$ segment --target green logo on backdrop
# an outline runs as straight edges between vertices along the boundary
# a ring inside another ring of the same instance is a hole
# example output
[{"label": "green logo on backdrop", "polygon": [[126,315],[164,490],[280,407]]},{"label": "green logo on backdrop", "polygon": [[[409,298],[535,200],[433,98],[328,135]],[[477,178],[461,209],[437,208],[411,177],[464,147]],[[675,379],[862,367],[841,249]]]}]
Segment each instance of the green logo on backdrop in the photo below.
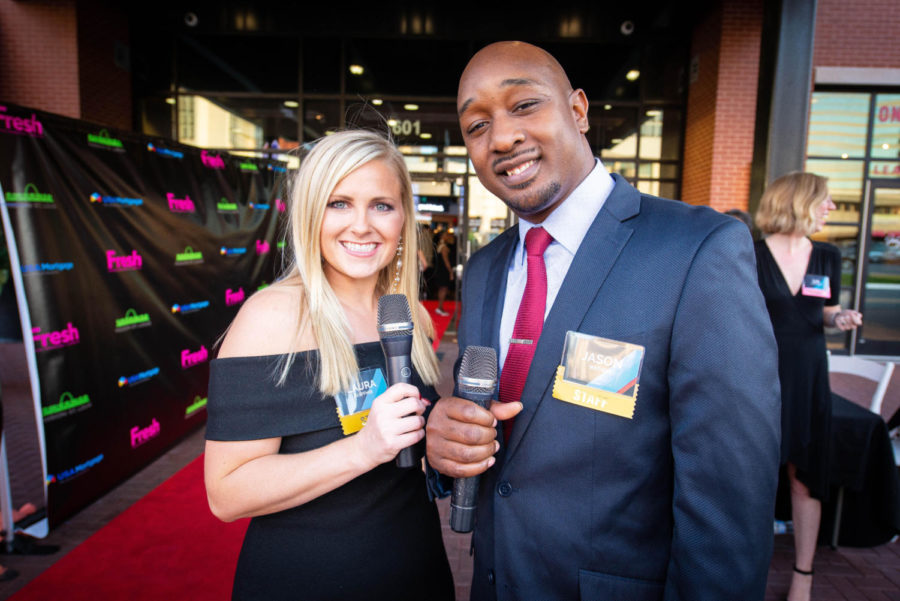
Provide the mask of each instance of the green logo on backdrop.
[{"label": "green logo on backdrop", "polygon": [[123,148],[123,144],[121,140],[110,137],[108,132],[106,129],[102,129],[96,134],[88,134],[87,138],[89,143],[115,148]]},{"label": "green logo on backdrop", "polygon": [[6,200],[9,202],[25,202],[48,203],[54,203],[54,200],[51,194],[40,193],[36,185],[32,183],[27,183],[23,192],[19,193],[11,192],[6,194]]},{"label": "green logo on backdrop", "polygon": [[42,414],[45,418],[49,416],[64,412],[77,407],[85,405],[90,403],[89,394],[84,394],[78,397],[74,397],[70,392],[66,391],[60,397],[59,403],[52,405],[42,407]]}]

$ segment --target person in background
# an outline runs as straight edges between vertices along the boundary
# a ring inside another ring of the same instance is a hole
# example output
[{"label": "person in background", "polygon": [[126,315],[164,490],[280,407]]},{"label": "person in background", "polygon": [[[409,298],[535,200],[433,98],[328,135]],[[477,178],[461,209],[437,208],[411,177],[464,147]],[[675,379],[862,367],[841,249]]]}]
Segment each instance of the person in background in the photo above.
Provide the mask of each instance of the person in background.
[{"label": "person in background", "polygon": [[725,214],[733,217],[743,222],[748,228],[752,233],[754,226],[752,216],[748,212],[735,208],[731,208],[733,209],[726,210]]},{"label": "person in background", "polygon": [[444,305],[455,278],[453,266],[455,236],[452,230],[446,229],[442,231],[435,255],[435,261],[434,278],[437,289],[437,294],[438,304],[435,311],[438,315],[447,316],[451,313],[445,310]]},{"label": "person in background", "polygon": [[[437,397],[438,363],[430,342],[434,332],[428,314],[418,302],[417,233],[410,179],[401,154],[389,140],[377,133],[349,129],[324,138],[304,157],[292,182],[289,241],[293,261],[282,279],[249,298],[229,327],[217,358],[211,362],[205,459],[205,481],[211,512],[224,521],[251,517],[239,558],[233,588],[234,599],[282,599],[453,600],[455,588],[443,544],[437,508],[428,498],[422,468],[399,469],[394,460],[399,451],[423,440],[425,408]],[[379,298],[387,294],[404,294],[413,312],[412,384],[386,385],[386,369],[377,326]]]},{"label": "person in background", "polygon": [[[518,222],[472,256],[465,267],[458,337],[460,356],[469,344],[495,348],[500,365],[498,401],[486,409],[459,397],[440,398],[428,417],[426,442],[429,467],[450,478],[481,475],[475,528],[471,601],[537,599],[710,601],[763,599],[773,543],[772,527],[778,471],[780,414],[775,340],[756,279],[752,240],[744,224],[715,210],[642,194],[619,175],[610,175],[588,145],[588,100],[582,90],[573,88],[558,60],[537,46],[512,41],[490,44],[472,56],[459,81],[457,108],[464,141],[480,182],[520,217]],[[446,494],[447,479],[433,479],[434,494]]]},{"label": "person in background", "polygon": [[764,191],[754,221],[765,237],[755,244],[759,282],[773,326],[778,348],[782,404],[782,434],[781,457],[790,485],[791,508],[794,531],[795,559],[788,601],[809,601],[812,582],[814,556],[821,518],[821,501],[827,499],[829,487],[829,446],[831,426],[831,398],[824,327],[847,331],[862,325],[862,315],[856,311],[840,309],[841,258],[839,249],[831,244],[809,239],[824,228],[830,210],[835,209],[825,178],[811,173],[793,172],[776,179]]}]

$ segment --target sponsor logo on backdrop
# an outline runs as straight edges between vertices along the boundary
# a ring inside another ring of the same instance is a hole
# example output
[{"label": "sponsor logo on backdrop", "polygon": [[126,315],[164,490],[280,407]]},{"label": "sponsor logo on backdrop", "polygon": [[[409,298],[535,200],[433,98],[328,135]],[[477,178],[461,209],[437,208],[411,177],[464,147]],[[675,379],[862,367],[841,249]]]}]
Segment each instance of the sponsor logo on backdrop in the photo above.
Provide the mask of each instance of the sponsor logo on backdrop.
[{"label": "sponsor logo on backdrop", "polygon": [[238,304],[244,301],[245,295],[243,288],[242,287],[233,292],[230,288],[226,290],[225,297],[226,305],[229,306]]},{"label": "sponsor logo on backdrop", "polygon": [[36,118],[36,114],[32,113],[31,118],[23,118],[7,114],[7,107],[0,104],[0,123],[3,124],[0,130],[4,132],[19,135],[26,135],[32,137],[43,137],[44,133],[43,127],[40,121]]},{"label": "sponsor logo on backdrop", "polygon": [[41,332],[41,327],[32,327],[32,333],[36,352],[42,352],[80,343],[80,334],[78,329],[70,322],[68,322],[66,328],[57,331],[45,332]]},{"label": "sponsor logo on backdrop", "polygon": [[55,274],[73,270],[74,268],[74,263],[70,262],[56,262],[54,263],[46,262],[27,265],[22,265],[21,270],[23,274]]},{"label": "sponsor logo on backdrop", "polygon": [[153,417],[151,423],[147,427],[141,428],[137,426],[132,427],[130,431],[131,447],[135,448],[149,441],[159,435],[160,431],[160,423]]},{"label": "sponsor logo on backdrop", "polygon": [[158,147],[151,143],[147,143],[147,151],[155,153],[161,156],[165,156],[171,158],[183,159],[184,154],[182,152],[164,148]]},{"label": "sponsor logo on backdrop", "polygon": [[270,244],[266,241],[262,241],[257,239],[255,244],[256,252],[259,255],[267,254],[270,250]]},{"label": "sponsor logo on backdrop", "polygon": [[196,395],[193,401],[186,409],[185,414],[185,418],[190,417],[200,410],[206,407],[208,398],[202,398]]},{"label": "sponsor logo on backdrop", "polygon": [[286,173],[287,169],[283,166],[272,164],[267,164],[267,169],[275,173]]},{"label": "sponsor logo on backdrop", "polygon": [[88,394],[84,394],[77,397],[73,396],[70,392],[66,391],[61,395],[58,403],[42,407],[42,415],[45,422],[90,408],[91,402]]},{"label": "sponsor logo on backdrop", "polygon": [[221,213],[234,213],[238,212],[239,208],[237,204],[238,203],[230,202],[224,197],[217,203],[217,211]]},{"label": "sponsor logo on backdrop", "polygon": [[107,250],[106,253],[108,272],[114,272],[136,270],[142,269],[142,256],[134,249],[130,255],[116,255],[116,250]]},{"label": "sponsor logo on backdrop", "polygon": [[282,213],[286,211],[286,205],[281,198],[276,198],[275,201],[275,205],[277,210]]},{"label": "sponsor logo on backdrop", "polygon": [[63,482],[83,473],[87,470],[104,460],[104,454],[100,454],[74,467],[64,470],[56,475],[50,474],[47,475],[47,484]]},{"label": "sponsor logo on backdrop", "polygon": [[200,301],[198,302],[183,304],[173,304],[170,311],[174,314],[185,314],[195,312],[209,307],[210,303],[209,301]]},{"label": "sponsor logo on backdrop", "polygon": [[115,320],[115,332],[119,333],[138,328],[148,327],[152,324],[148,313],[138,314],[133,308],[129,308],[126,312],[125,316]]},{"label": "sponsor logo on backdrop", "polygon": [[181,365],[183,369],[186,369],[207,361],[208,357],[208,351],[201,344],[200,350],[192,352],[190,349],[185,349],[181,351]]},{"label": "sponsor logo on backdrop", "polygon": [[187,195],[182,199],[175,198],[174,193],[167,193],[166,195],[170,212],[183,213],[194,213],[196,209],[194,201]]},{"label": "sponsor logo on backdrop", "polygon": [[22,192],[8,192],[4,194],[7,206],[39,206],[47,208],[56,208],[52,194],[46,193],[41,193],[34,183],[27,183]]},{"label": "sponsor logo on backdrop", "polygon": [[262,290],[268,287],[269,285],[267,282],[263,282],[258,286],[257,291]]},{"label": "sponsor logo on backdrop", "polygon": [[245,254],[247,250],[245,247],[226,247],[224,246],[220,248],[220,255],[227,256],[236,256]]},{"label": "sponsor logo on backdrop", "polygon": [[111,137],[106,129],[102,129],[96,134],[88,134],[87,138],[89,146],[122,152],[125,150],[121,140]]},{"label": "sponsor logo on backdrop", "polygon": [[140,198],[130,198],[102,195],[96,192],[90,195],[89,199],[92,204],[100,204],[108,206],[141,206],[144,201]]},{"label": "sponsor logo on backdrop", "polygon": [[266,210],[270,209],[270,205],[267,203],[253,202],[249,202],[249,207],[255,210]]},{"label": "sponsor logo on backdrop", "polygon": [[258,166],[251,162],[239,162],[239,168],[243,171],[254,172],[258,172]]},{"label": "sponsor logo on backdrop", "polygon": [[118,379],[118,387],[133,386],[147,381],[159,374],[161,370],[157,367],[152,368],[130,376],[123,376]]},{"label": "sponsor logo on backdrop", "polygon": [[286,244],[287,243],[283,240],[276,242],[276,247],[278,250],[282,250],[285,248]]},{"label": "sponsor logo on backdrop", "polygon": [[175,265],[186,265],[203,263],[203,257],[202,252],[193,250],[191,246],[187,246],[182,253],[177,253],[175,259]]},{"label": "sponsor logo on backdrop", "polygon": [[224,161],[221,156],[209,154],[206,150],[201,150],[201,160],[203,165],[209,168],[214,169],[225,169],[225,165]]}]

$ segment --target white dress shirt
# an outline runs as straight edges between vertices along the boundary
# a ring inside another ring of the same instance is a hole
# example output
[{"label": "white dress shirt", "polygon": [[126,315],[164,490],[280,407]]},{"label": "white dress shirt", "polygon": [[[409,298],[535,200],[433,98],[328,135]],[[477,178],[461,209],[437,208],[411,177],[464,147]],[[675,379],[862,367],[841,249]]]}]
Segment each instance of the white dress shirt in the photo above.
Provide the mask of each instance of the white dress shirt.
[{"label": "white dress shirt", "polygon": [[595,167],[575,190],[540,224],[533,224],[521,218],[518,223],[519,237],[512,263],[509,267],[499,336],[500,352],[499,362],[502,369],[509,347],[519,306],[524,292],[527,278],[527,257],[524,247],[525,236],[532,227],[544,227],[554,240],[543,254],[547,273],[547,298],[544,319],[549,314],[570,265],[584,237],[614,186],[614,181],[599,159],[595,159]]}]

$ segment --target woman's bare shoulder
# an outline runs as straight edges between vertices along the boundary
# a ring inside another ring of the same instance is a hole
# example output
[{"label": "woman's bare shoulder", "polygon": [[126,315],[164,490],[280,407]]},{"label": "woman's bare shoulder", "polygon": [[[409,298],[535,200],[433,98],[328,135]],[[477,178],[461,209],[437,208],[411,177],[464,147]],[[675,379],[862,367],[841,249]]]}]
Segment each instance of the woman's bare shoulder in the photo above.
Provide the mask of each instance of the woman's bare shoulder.
[{"label": "woman's bare shoulder", "polygon": [[278,282],[255,293],[246,300],[229,327],[218,354],[218,358],[281,354],[294,350],[301,313],[302,292],[299,284],[288,282]]}]

